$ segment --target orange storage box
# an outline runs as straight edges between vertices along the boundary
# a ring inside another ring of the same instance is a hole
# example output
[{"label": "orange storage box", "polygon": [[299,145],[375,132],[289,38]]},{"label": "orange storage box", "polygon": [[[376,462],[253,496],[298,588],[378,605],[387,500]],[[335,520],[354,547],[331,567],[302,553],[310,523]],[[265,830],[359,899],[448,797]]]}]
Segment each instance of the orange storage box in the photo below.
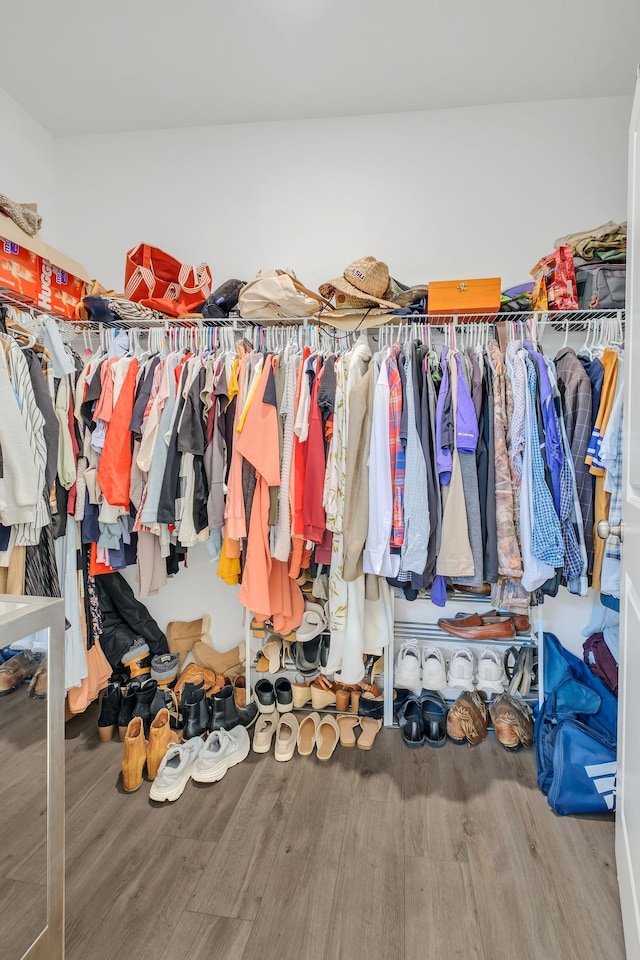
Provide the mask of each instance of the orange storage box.
[{"label": "orange storage box", "polygon": [[483,278],[477,279],[446,281],[433,281],[428,284],[428,314],[451,316],[466,314],[496,314],[499,310],[501,299],[501,278]]}]

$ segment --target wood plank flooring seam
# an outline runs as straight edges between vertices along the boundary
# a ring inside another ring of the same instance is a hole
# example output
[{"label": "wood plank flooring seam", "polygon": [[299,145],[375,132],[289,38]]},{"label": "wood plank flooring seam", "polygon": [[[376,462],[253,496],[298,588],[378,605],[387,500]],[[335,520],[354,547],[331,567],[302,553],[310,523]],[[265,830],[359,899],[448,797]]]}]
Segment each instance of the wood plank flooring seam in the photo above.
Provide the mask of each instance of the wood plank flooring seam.
[{"label": "wood plank flooring seam", "polygon": [[217,919],[222,920],[238,920],[253,925],[255,921],[244,917],[236,917],[230,918],[223,914],[207,913],[198,910],[191,907],[185,907],[182,911],[184,915],[192,914],[200,918],[205,918],[212,921]]}]

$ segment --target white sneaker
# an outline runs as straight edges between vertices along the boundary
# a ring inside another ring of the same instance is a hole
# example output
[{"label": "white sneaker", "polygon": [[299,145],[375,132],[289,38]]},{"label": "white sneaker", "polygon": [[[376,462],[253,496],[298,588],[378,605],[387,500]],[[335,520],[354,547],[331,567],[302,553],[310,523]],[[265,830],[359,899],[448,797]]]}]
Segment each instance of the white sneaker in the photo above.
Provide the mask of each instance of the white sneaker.
[{"label": "white sneaker", "polygon": [[250,738],[245,726],[238,725],[229,731],[219,730],[212,732],[209,736],[203,748],[198,755],[191,776],[195,782],[206,783],[216,782],[222,779],[229,768],[243,761],[248,755],[250,748]]},{"label": "white sneaker", "polygon": [[503,693],[507,679],[502,659],[500,655],[493,649],[486,649],[482,651],[479,659],[477,675],[477,689],[484,692],[499,694]]},{"label": "white sneaker", "polygon": [[181,744],[174,744],[170,746],[161,762],[156,779],[152,783],[149,796],[151,800],[160,801],[176,801],[182,794],[195,766],[196,759],[204,744],[202,737],[194,737]]},{"label": "white sneaker", "polygon": [[418,696],[422,688],[421,671],[421,653],[419,644],[414,641],[405,641],[401,646],[396,659],[394,682],[397,687],[409,689]]},{"label": "white sneaker", "polygon": [[474,688],[475,660],[473,652],[466,648],[459,648],[454,653],[450,662],[448,677],[448,686],[451,688],[458,688],[471,692]]},{"label": "white sneaker", "polygon": [[423,689],[438,691],[447,688],[446,662],[442,651],[438,648],[426,645],[421,647],[422,675],[422,685]]}]

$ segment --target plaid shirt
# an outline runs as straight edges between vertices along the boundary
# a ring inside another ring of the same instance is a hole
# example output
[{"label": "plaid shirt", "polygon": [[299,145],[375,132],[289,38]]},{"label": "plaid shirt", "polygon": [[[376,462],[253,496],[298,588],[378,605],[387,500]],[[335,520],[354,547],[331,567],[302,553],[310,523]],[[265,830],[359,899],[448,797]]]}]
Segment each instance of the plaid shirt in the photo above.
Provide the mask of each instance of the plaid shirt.
[{"label": "plaid shirt", "polygon": [[577,494],[583,521],[585,546],[587,557],[588,569],[592,570],[593,560],[594,495],[593,480],[585,460],[593,428],[592,409],[592,384],[588,375],[572,349],[566,348],[558,353],[555,362],[558,384],[562,398],[565,429],[573,460]]},{"label": "plaid shirt", "polygon": [[531,400],[530,419],[529,423],[530,431],[528,439],[531,448],[532,464],[533,526],[531,548],[533,555],[551,567],[562,568],[564,564],[564,544],[559,519],[554,506],[553,500],[545,479],[545,466],[538,439],[538,429],[536,411],[537,372],[533,361],[526,356],[527,380],[529,393]]},{"label": "plaid shirt", "polygon": [[[615,403],[600,449],[600,462],[606,470],[604,485],[605,491],[610,493],[610,500],[608,520],[611,525],[618,525],[622,517],[622,451],[623,429],[622,394],[620,394]],[[609,536],[606,543],[605,552],[607,557],[617,560],[621,560],[621,543],[617,537]]]},{"label": "plaid shirt", "polygon": [[391,469],[393,493],[393,505],[392,526],[390,542],[391,547],[402,547],[404,540],[404,512],[403,507],[405,472],[405,450],[400,437],[402,410],[402,392],[401,379],[398,367],[399,346],[395,344],[387,361],[387,366],[390,396],[389,401],[389,425]]},{"label": "plaid shirt", "polygon": [[565,427],[562,416],[558,414],[560,399],[555,364],[545,356],[544,360],[548,373],[552,390],[552,400],[556,431],[564,455],[560,476],[560,519],[565,551],[563,574],[567,584],[575,584],[571,592],[581,595],[586,595],[586,555],[581,516],[578,521],[577,511],[579,506],[575,481],[575,475]]}]

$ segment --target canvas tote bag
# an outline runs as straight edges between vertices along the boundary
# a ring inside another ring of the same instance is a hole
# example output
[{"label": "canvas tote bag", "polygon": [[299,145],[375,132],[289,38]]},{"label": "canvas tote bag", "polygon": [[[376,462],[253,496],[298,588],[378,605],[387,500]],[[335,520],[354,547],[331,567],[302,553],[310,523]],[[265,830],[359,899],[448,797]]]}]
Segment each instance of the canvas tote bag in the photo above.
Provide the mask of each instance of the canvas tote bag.
[{"label": "canvas tote bag", "polygon": [[140,244],[127,253],[125,273],[125,295],[127,299],[175,316],[190,312],[207,298],[211,292],[212,280],[211,272],[206,263],[193,266],[181,262],[160,249],[147,244]]},{"label": "canvas tote bag", "polygon": [[264,270],[259,272],[257,278],[246,285],[239,295],[238,304],[241,316],[247,319],[286,319],[311,316],[328,305],[321,296],[302,285],[293,274],[282,270]]}]

